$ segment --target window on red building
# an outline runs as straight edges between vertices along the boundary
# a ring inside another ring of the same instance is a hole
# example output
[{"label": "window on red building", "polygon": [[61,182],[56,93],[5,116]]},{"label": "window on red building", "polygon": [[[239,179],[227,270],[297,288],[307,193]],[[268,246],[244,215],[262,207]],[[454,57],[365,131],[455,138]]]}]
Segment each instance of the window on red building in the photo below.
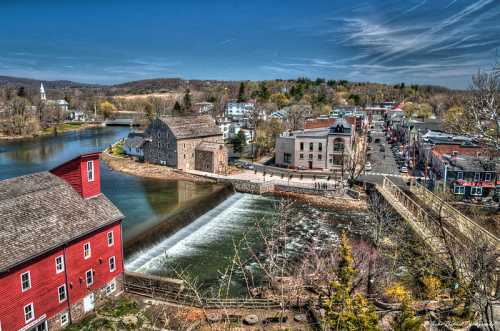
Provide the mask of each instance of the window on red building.
[{"label": "window on red building", "polygon": [[88,242],[84,244],[84,258],[86,259],[90,258],[91,254],[91,251],[90,242]]},{"label": "window on red building", "polygon": [[24,292],[31,288],[31,284],[30,273],[29,271],[21,274],[21,284],[22,292]]},{"label": "window on red building", "polygon": [[65,301],[67,297],[66,293],[66,289],[65,285],[63,285],[58,287],[58,296],[59,302],[61,302]]},{"label": "window on red building", "polygon": [[89,286],[93,284],[93,273],[92,269],[91,269],[86,272],[86,282],[87,286]]},{"label": "window on red building", "polygon": [[57,256],[55,260],[56,264],[56,273],[62,273],[60,272],[64,271],[64,259],[62,255],[61,256]]},{"label": "window on red building", "polygon": [[107,233],[107,236],[108,246],[112,246],[114,244],[114,240],[113,231],[111,231]]},{"label": "window on red building", "polygon": [[94,165],[92,160],[88,161],[87,162],[87,174],[88,180],[89,182],[94,181]]},{"label": "window on red building", "polygon": [[33,303],[31,303],[25,306],[24,307],[24,311],[25,323],[27,323],[33,320],[34,318],[34,310]]},{"label": "window on red building", "polygon": [[110,272],[112,272],[116,270],[115,257],[113,256],[109,258],[109,266]]}]

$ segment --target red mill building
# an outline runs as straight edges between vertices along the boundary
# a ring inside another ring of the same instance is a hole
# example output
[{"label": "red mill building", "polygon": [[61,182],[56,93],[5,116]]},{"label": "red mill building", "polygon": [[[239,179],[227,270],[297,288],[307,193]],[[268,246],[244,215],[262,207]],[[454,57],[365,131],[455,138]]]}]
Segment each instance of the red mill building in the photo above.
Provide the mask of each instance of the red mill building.
[{"label": "red mill building", "polygon": [[60,330],[72,322],[80,320],[108,297],[115,296],[121,292],[119,280],[123,272],[123,260],[121,234],[121,221],[124,215],[100,192],[99,153],[80,156],[48,172],[42,172],[0,181],[0,331],[21,330]]}]

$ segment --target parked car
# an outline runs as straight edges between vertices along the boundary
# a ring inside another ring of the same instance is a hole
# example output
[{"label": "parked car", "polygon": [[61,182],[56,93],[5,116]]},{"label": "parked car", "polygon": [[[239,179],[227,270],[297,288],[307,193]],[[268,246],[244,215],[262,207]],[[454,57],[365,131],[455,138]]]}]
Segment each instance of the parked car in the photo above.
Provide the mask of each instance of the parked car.
[{"label": "parked car", "polygon": [[380,143],[380,138],[375,138],[374,142],[376,143]]},{"label": "parked car", "polygon": [[379,151],[381,152],[385,152],[385,147],[384,146],[380,146]]},{"label": "parked car", "polygon": [[366,171],[370,171],[372,170],[372,166],[370,162],[366,162],[365,165],[365,169]]},{"label": "parked car", "polygon": [[401,168],[400,172],[403,173],[408,173],[408,168],[405,166],[401,167]]}]

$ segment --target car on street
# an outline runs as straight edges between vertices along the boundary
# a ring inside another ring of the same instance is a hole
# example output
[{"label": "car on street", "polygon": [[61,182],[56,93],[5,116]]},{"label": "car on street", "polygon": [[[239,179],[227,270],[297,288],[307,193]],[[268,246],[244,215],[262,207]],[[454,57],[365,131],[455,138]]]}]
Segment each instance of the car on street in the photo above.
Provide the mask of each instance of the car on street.
[{"label": "car on street", "polygon": [[366,171],[370,171],[372,170],[372,166],[370,162],[366,162],[365,165],[365,169]]},{"label": "car on street", "polygon": [[385,148],[382,144],[382,146],[380,146],[379,151],[381,152],[385,152]]},{"label": "car on street", "polygon": [[375,138],[374,142],[376,143],[380,143],[380,138]]},{"label": "car on street", "polygon": [[408,173],[408,168],[405,166],[401,167],[401,168],[400,172],[403,173]]}]

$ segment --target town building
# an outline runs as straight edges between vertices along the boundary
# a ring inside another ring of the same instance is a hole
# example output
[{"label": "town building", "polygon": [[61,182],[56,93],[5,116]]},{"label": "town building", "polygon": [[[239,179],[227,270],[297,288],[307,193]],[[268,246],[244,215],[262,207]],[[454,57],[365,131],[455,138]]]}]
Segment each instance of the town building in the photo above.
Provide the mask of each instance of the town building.
[{"label": "town building", "polygon": [[297,131],[285,132],[277,139],[275,151],[275,162],[277,166],[295,169],[306,169],[327,170],[338,169],[342,167],[346,158],[350,155],[354,141],[354,131],[352,125],[342,119],[338,119],[332,126],[325,128],[308,129]]},{"label": "town building", "polygon": [[216,120],[216,125],[219,127],[220,131],[223,135],[223,139],[226,140],[230,138],[229,135],[230,128],[232,124],[232,122],[229,118],[225,117],[218,117]]},{"label": "town building", "polygon": [[251,101],[247,102],[238,102],[234,100],[227,103],[225,115],[228,117],[235,118],[247,118],[251,116],[252,112],[254,112],[255,108],[256,107],[255,102]]},{"label": "town building", "polygon": [[47,97],[45,89],[43,85],[43,83],[41,83],[40,90],[40,100],[47,105],[51,106],[56,107],[61,111],[66,114],[68,112],[69,108],[69,104],[66,100],[62,99],[54,100],[47,99]]},{"label": "town building", "polygon": [[193,109],[196,113],[201,114],[207,114],[212,112],[214,108],[214,104],[210,102],[198,102],[193,105]]},{"label": "town building", "polygon": [[[218,144],[220,148],[211,148],[210,151],[213,160],[219,160],[222,164],[214,169],[221,169],[227,166],[227,151],[224,145],[224,141],[223,134],[210,115],[198,115],[196,116],[173,116],[161,117],[154,119],[144,132],[144,161],[151,163],[165,165],[182,170],[195,170],[196,166],[196,148],[202,143],[207,143]],[[203,152],[207,152],[206,148]]]},{"label": "town building", "polygon": [[0,181],[0,252],[0,325],[2,331],[19,330],[60,330],[73,322],[79,321],[108,299],[118,295],[122,291],[121,280],[123,269],[121,222],[124,216],[101,192],[98,152],[80,156],[49,171],[27,175]]},{"label": "town building", "polygon": [[128,134],[128,136],[125,140],[123,146],[124,153],[130,156],[138,158],[139,160],[143,160],[144,158],[144,133],[133,132]]}]

